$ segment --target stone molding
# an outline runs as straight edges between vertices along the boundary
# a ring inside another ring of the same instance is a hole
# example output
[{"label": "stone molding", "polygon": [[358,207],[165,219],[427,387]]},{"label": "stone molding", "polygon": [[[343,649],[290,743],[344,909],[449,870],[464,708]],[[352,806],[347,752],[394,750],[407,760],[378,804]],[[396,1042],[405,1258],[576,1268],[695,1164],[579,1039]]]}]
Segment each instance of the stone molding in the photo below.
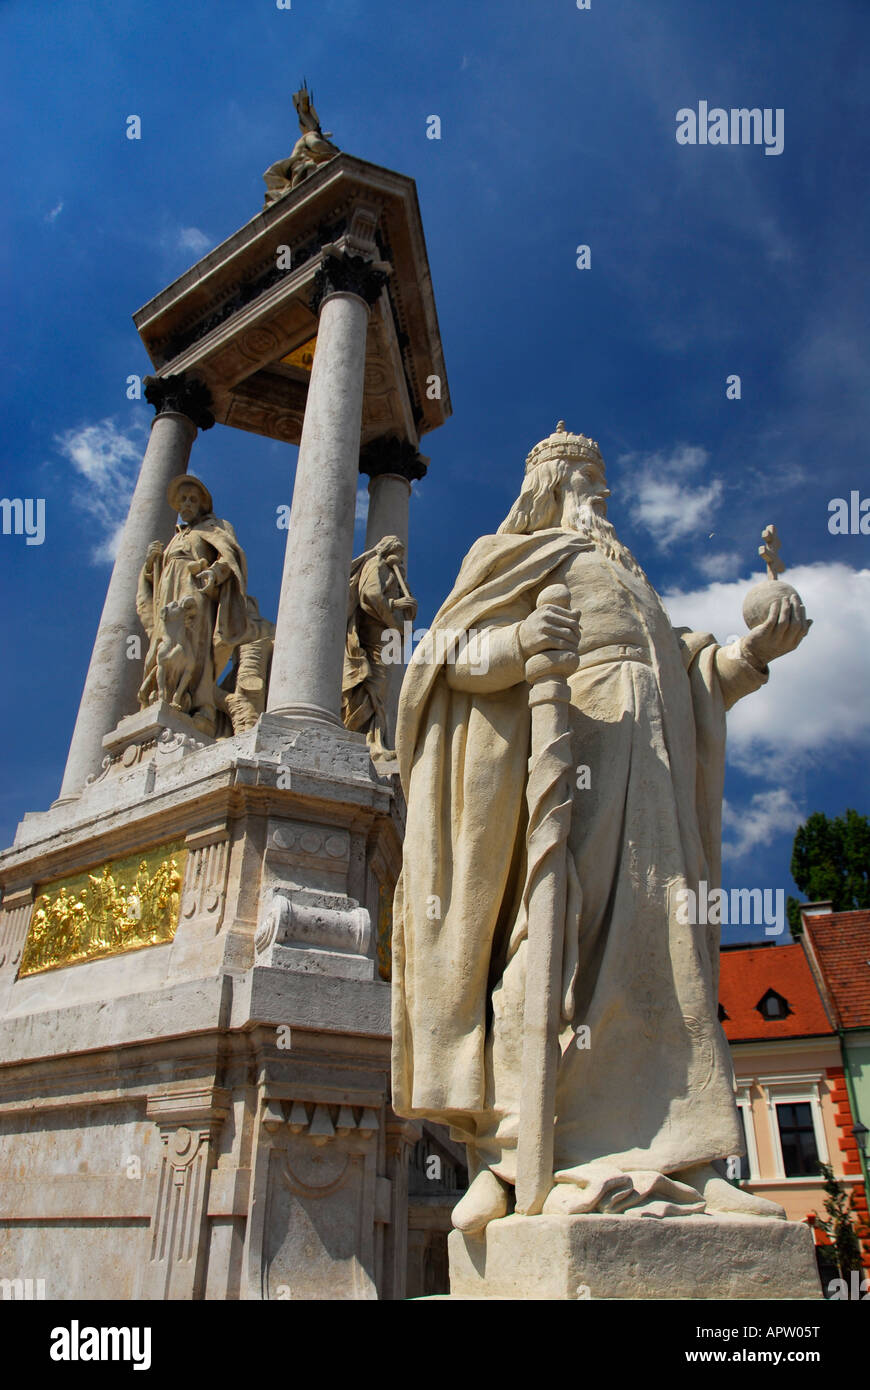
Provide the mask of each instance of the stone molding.
[{"label": "stone molding", "polygon": [[[361,1299],[378,1298],[374,1226],[389,1219],[391,1185],[377,1173],[378,1142],[383,1114],[352,1093],[338,1094],[325,1087],[316,1098],[278,1099],[268,1088],[262,1097],[253,1186],[261,1197],[250,1216],[248,1238],[248,1298],[292,1298],[298,1269],[306,1264],[306,1284],[321,1297]],[[313,1244],[310,1233],[319,1234],[320,1240]]]},{"label": "stone molding", "polygon": [[0,970],[7,966],[11,969],[16,969],[20,961],[29,925],[34,899],[34,891],[31,887],[4,894],[0,916]]},{"label": "stone molding", "polygon": [[215,934],[220,930],[225,906],[229,862],[230,836],[228,825],[224,823],[188,833],[185,841],[188,851],[185,880],[182,891],[178,926],[207,924]]},{"label": "stone molding", "polygon": [[163,1148],[156,1178],[153,1215],[147,1234],[147,1248],[143,1298],[201,1298],[207,1251],[207,1214],[210,1172],[217,1162],[212,1142],[230,1111],[230,1092],[218,1086],[172,1088],[148,1096],[145,1114],[158,1125]]}]

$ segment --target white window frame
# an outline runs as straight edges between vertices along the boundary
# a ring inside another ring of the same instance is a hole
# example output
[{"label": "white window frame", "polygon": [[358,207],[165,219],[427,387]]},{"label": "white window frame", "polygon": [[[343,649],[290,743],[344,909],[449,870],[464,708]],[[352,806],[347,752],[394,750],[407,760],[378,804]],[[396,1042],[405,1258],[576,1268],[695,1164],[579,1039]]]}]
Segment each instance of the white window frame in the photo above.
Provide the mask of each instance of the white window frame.
[{"label": "white window frame", "polygon": [[735,1103],[742,1116],[747,1152],[746,1157],[749,1169],[749,1176],[742,1181],[749,1182],[757,1181],[760,1177],[760,1170],[754,1123],[754,1118],[751,1097],[751,1082],[744,1085],[738,1084],[736,1090]]},{"label": "white window frame", "polygon": [[809,1103],[811,1111],[817,1153],[820,1163],[829,1163],[829,1154],[823,1120],[819,1087],[823,1078],[821,1073],[806,1073],[798,1075],[758,1077],[758,1083],[764,1090],[768,1113],[776,1178],[785,1183],[806,1183],[807,1175],[786,1176],[776,1109],[777,1104],[790,1104]]}]

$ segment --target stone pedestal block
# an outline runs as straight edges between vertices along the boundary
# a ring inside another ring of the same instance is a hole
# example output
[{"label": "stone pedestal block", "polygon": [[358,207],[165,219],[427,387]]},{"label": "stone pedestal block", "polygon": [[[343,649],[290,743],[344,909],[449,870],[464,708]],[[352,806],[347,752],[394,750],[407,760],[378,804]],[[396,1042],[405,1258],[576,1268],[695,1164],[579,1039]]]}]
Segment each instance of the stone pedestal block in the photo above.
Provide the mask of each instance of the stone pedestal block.
[{"label": "stone pedestal block", "polygon": [[582,1299],[613,1300],[809,1300],[822,1298],[810,1230],[801,1224],[761,1218],[696,1216],[668,1219],[590,1214],[570,1217],[513,1215],[491,1223],[479,1238],[453,1231],[449,1238],[451,1297],[566,1301]]},{"label": "stone pedestal block", "polygon": [[200,730],[189,715],[161,700],[121,719],[116,727],[104,736],[102,742],[104,751],[112,756],[121,754],[130,746],[156,742],[167,730],[169,735],[185,735],[204,746],[213,743],[214,739]]}]

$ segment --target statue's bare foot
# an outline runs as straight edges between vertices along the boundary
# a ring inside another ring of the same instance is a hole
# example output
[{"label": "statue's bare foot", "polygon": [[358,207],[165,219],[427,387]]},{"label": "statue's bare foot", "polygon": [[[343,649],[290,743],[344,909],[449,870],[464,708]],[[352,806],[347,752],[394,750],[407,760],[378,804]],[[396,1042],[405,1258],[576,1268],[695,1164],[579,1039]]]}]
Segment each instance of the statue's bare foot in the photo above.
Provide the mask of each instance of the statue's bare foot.
[{"label": "statue's bare foot", "polygon": [[456,1229],[468,1234],[483,1230],[488,1223],[507,1214],[508,1204],[507,1186],[488,1169],[484,1168],[477,1176],[452,1212],[452,1224]]},{"label": "statue's bare foot", "polygon": [[705,1198],[707,1214],[720,1214],[764,1217],[783,1220],[787,1219],[785,1209],[779,1204],[734,1186],[720,1175],[711,1165],[706,1164],[684,1170],[671,1176],[694,1187]]}]

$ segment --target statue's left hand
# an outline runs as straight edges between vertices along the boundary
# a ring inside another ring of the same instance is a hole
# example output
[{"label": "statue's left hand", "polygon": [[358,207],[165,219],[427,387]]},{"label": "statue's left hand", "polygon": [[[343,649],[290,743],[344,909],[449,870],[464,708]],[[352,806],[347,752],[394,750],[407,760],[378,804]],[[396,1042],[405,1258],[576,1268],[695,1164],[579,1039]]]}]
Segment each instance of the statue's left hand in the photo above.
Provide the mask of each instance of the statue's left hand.
[{"label": "statue's left hand", "polygon": [[217,561],[194,576],[194,582],[207,596],[213,597],[229,573],[229,569],[223,562]]},{"label": "statue's left hand", "polygon": [[804,607],[797,595],[791,595],[773,603],[765,622],[757,626],[741,639],[744,649],[759,665],[765,665],[797,647],[806,635],[812,623],[806,616]]},{"label": "statue's left hand", "polygon": [[208,596],[212,596],[216,590],[217,586],[216,579],[213,569],[207,568],[194,576],[194,582],[199,589]]}]

